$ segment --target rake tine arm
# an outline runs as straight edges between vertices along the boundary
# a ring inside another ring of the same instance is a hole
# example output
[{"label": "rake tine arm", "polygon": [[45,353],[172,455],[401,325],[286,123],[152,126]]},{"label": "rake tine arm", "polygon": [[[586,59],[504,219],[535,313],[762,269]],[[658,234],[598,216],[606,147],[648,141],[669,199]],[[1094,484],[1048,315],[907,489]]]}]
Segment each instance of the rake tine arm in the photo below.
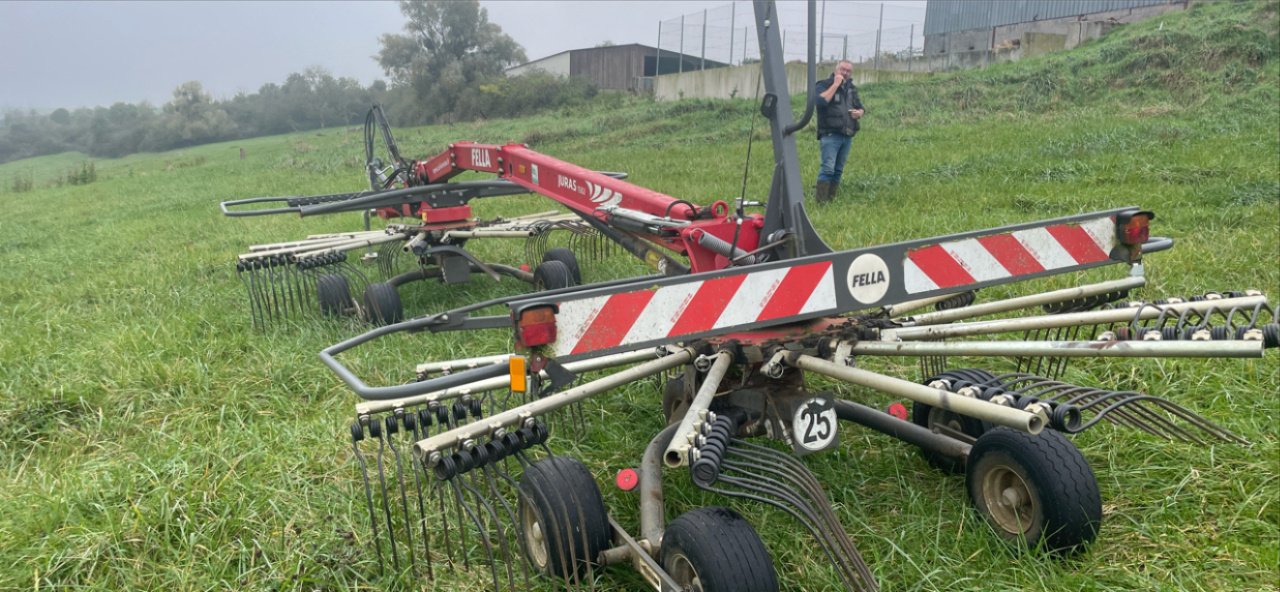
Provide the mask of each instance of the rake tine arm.
[{"label": "rake tine arm", "polygon": [[[697,353],[691,348],[678,348],[662,358],[638,365],[561,392],[553,394],[473,423],[469,423],[419,442],[415,446],[422,459],[427,459],[428,464],[435,462],[442,450],[456,447],[467,442],[493,436],[497,430],[515,427],[536,416],[540,416],[624,385],[690,362]],[[499,367],[499,371],[506,372],[505,368]],[[459,375],[477,371],[473,370]]]},{"label": "rake tine arm", "polygon": [[[232,208],[245,205],[267,203],[288,204],[297,197],[256,197],[236,200],[231,200],[220,202],[219,206],[223,215],[229,217],[247,217],[294,213],[298,213],[300,207],[293,205],[287,205],[283,207],[254,209],[248,210],[232,210]],[[334,194],[329,196],[317,196],[317,199],[336,197]],[[356,194],[337,194],[337,196],[350,196]]]},{"label": "rake tine arm", "polygon": [[732,352],[721,351],[716,353],[707,375],[688,408],[664,455],[664,461],[667,466],[673,468],[687,464],[689,452],[706,421],[708,407],[719,390],[720,385],[728,371],[733,359]]},{"label": "rake tine arm", "polygon": [[1172,312],[1193,311],[1205,311],[1216,307],[1235,306],[1252,306],[1266,302],[1266,296],[1252,296],[1238,298],[1162,305],[1146,305],[1136,312],[1131,307],[1075,313],[1048,315],[932,326],[892,328],[882,330],[880,336],[882,341],[909,340],[927,340],[992,334],[1081,325],[1128,322],[1156,318],[1168,310]]},{"label": "rake tine arm", "polygon": [[[438,391],[406,398],[380,401],[367,401],[356,405],[356,416],[362,416],[402,408],[446,401],[458,397],[508,388],[510,384],[510,375],[503,375],[445,389]],[[647,349],[572,362],[564,364],[565,369],[576,374],[635,363],[656,357],[656,350]],[[511,354],[504,354],[499,358],[476,358],[472,360],[492,359],[488,362],[478,362],[475,366],[467,365],[468,369],[496,366],[505,370]],[[545,379],[550,377],[543,371],[539,375]]]},{"label": "rake tine arm", "polygon": [[988,357],[1032,356],[1073,357],[1228,357],[1263,357],[1263,345],[1262,341],[1216,341],[1206,342],[1184,341],[996,341],[961,342],[881,342],[865,341],[853,345],[852,352],[856,354],[886,356],[965,356]]},{"label": "rake tine arm", "polygon": [[[1145,277],[1129,277],[1122,279],[1037,294],[982,303],[965,307],[922,314],[907,319],[908,326],[919,326],[932,325],[1016,310],[1041,305],[1063,302],[1118,291],[1134,289],[1144,286],[1146,282]],[[890,307],[890,316],[896,316],[909,309],[907,307],[916,303],[904,303]],[[951,296],[947,295],[934,298],[943,300]]]},{"label": "rake tine arm", "polygon": [[1040,433],[1049,419],[1037,414],[955,394],[947,391],[876,373],[837,364],[816,357],[805,355],[784,356],[784,361],[789,365],[857,385],[882,391],[905,397],[920,403],[945,409],[1033,434]]},{"label": "rake tine arm", "polygon": [[346,200],[300,206],[297,212],[303,217],[314,215],[361,210],[403,204],[425,198],[432,194],[456,191],[461,198],[468,199],[473,196],[468,192],[492,192],[486,195],[509,195],[529,192],[507,181],[467,181],[469,182],[431,184],[392,190],[358,194]]}]

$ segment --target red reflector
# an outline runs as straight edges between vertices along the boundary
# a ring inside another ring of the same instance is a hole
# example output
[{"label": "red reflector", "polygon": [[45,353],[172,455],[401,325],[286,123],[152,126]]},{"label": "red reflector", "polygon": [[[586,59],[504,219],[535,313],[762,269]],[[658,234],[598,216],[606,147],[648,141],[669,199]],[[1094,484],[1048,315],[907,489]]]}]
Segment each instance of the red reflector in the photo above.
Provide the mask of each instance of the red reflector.
[{"label": "red reflector", "polygon": [[616,476],[615,481],[618,488],[624,491],[631,491],[635,489],[639,482],[638,474],[634,469],[626,468],[619,471]]},{"label": "red reflector", "polygon": [[525,348],[548,344],[555,341],[557,336],[555,320],[555,311],[553,307],[545,306],[522,310],[517,325],[517,337],[518,345]]},{"label": "red reflector", "polygon": [[902,403],[896,402],[888,406],[887,412],[894,417],[901,420],[907,420],[908,414],[906,407]]}]

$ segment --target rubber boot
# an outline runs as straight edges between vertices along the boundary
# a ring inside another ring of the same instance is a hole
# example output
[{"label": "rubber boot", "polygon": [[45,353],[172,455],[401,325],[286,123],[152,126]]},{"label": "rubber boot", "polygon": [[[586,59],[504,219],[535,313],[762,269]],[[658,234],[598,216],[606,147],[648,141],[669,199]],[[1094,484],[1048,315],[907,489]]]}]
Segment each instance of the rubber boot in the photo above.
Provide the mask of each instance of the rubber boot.
[{"label": "rubber boot", "polygon": [[839,188],[839,181],[835,181],[830,183],[828,194],[829,201],[833,201],[837,199],[837,196]]},{"label": "rubber boot", "polygon": [[817,203],[826,203],[831,201],[832,197],[832,184],[828,181],[816,181],[816,199]]}]

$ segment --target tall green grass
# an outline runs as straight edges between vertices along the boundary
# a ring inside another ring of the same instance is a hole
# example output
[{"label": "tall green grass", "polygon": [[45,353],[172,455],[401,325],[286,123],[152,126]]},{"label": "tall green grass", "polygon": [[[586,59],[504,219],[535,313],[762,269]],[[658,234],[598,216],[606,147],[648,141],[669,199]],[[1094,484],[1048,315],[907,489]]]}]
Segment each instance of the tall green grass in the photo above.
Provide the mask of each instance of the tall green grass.
[{"label": "tall green grass", "polygon": [[[235,197],[324,193],[361,186],[359,129],[299,134],[96,162],[96,183],[50,188],[43,180],[83,160],[83,155],[62,155],[0,165],[0,192],[19,171],[34,175],[33,191],[0,194],[0,552],[0,589],[340,590],[389,588],[372,562],[357,476],[343,434],[355,400],[316,360],[317,350],[362,329],[354,324],[303,322],[254,331],[232,261],[246,245],[357,227],[357,217],[223,219],[215,203]],[[870,111],[836,204],[809,207],[816,226],[830,245],[843,249],[1127,205],[1156,210],[1155,232],[1176,238],[1175,249],[1148,258],[1149,296],[1252,287],[1280,294],[1280,85],[1275,4],[1217,2],[1124,28],[1079,50],[998,67],[862,89]],[[1075,438],[1100,478],[1106,514],[1100,539],[1087,554],[1064,564],[1001,547],[968,507],[962,479],[936,474],[907,446],[863,430],[845,429],[839,451],[807,459],[886,590],[1275,590],[1280,562],[1280,366],[1274,353],[1263,360],[1156,360],[1075,364],[1068,378],[1101,386],[1147,390],[1202,412],[1252,441],[1250,446],[1191,446],[1102,426]],[[738,196],[745,172],[749,198],[766,196],[770,170],[767,130],[756,121],[752,162],[744,167],[755,104],[751,100],[654,103],[613,98],[590,109],[520,119],[405,130],[398,137],[405,153],[426,156],[454,140],[515,141],[586,167],[628,171],[638,184],[699,203]],[[662,426],[655,383],[633,384],[588,406],[588,433],[552,437],[558,451],[581,457],[605,484],[614,470],[636,464],[647,439]],[[370,381],[404,381],[421,360],[505,350],[506,335],[392,338],[349,357]],[[748,514],[763,534],[789,590],[836,590],[836,580],[798,525],[779,512],[731,502]],[[439,310],[525,289],[518,285],[477,282],[457,291],[426,283],[408,291],[412,311]],[[701,505],[727,503],[668,474],[668,516]],[[546,210],[548,201],[526,197],[477,202],[481,217]],[[437,590],[484,590],[484,576],[443,572]],[[606,489],[607,502],[624,525],[636,527],[635,499]],[[619,567],[600,581],[603,589],[641,589],[641,579]],[[806,132],[799,141],[805,179],[816,176],[817,145]],[[518,262],[518,244],[476,244],[483,256]],[[590,280],[635,273],[634,265],[619,263],[586,270]],[[1059,287],[1107,274],[1040,281],[1027,289]],[[843,394],[879,406],[888,399],[854,388]],[[867,361],[869,367],[915,377],[911,367]]]}]

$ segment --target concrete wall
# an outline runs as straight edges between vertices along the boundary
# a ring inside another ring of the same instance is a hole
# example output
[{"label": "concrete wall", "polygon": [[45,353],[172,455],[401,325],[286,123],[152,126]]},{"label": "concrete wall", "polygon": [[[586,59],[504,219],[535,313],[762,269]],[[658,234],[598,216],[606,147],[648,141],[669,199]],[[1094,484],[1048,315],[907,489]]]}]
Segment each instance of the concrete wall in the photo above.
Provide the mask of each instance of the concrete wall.
[{"label": "concrete wall", "polygon": [[[677,100],[683,98],[754,98],[760,69],[759,63],[740,66],[662,75],[654,79],[654,95],[657,100]],[[862,85],[871,82],[909,79],[923,75],[923,73],[884,71],[855,68],[852,77],[855,84]],[[795,62],[786,64],[789,92],[794,95],[807,92],[807,67],[804,63]],[[834,69],[834,63],[825,63],[817,66],[817,79],[825,79]]]},{"label": "concrete wall", "polygon": [[[1115,25],[1134,22],[1172,11],[1185,9],[1185,3],[1173,3],[1139,7],[1059,18],[1017,23],[992,27],[926,35],[924,45],[925,56],[931,58],[944,54],[994,50],[1021,44],[1026,33],[1043,33],[1066,36],[1062,49],[1071,49],[1090,39],[1102,36]],[[961,57],[959,61],[973,61]]]}]

